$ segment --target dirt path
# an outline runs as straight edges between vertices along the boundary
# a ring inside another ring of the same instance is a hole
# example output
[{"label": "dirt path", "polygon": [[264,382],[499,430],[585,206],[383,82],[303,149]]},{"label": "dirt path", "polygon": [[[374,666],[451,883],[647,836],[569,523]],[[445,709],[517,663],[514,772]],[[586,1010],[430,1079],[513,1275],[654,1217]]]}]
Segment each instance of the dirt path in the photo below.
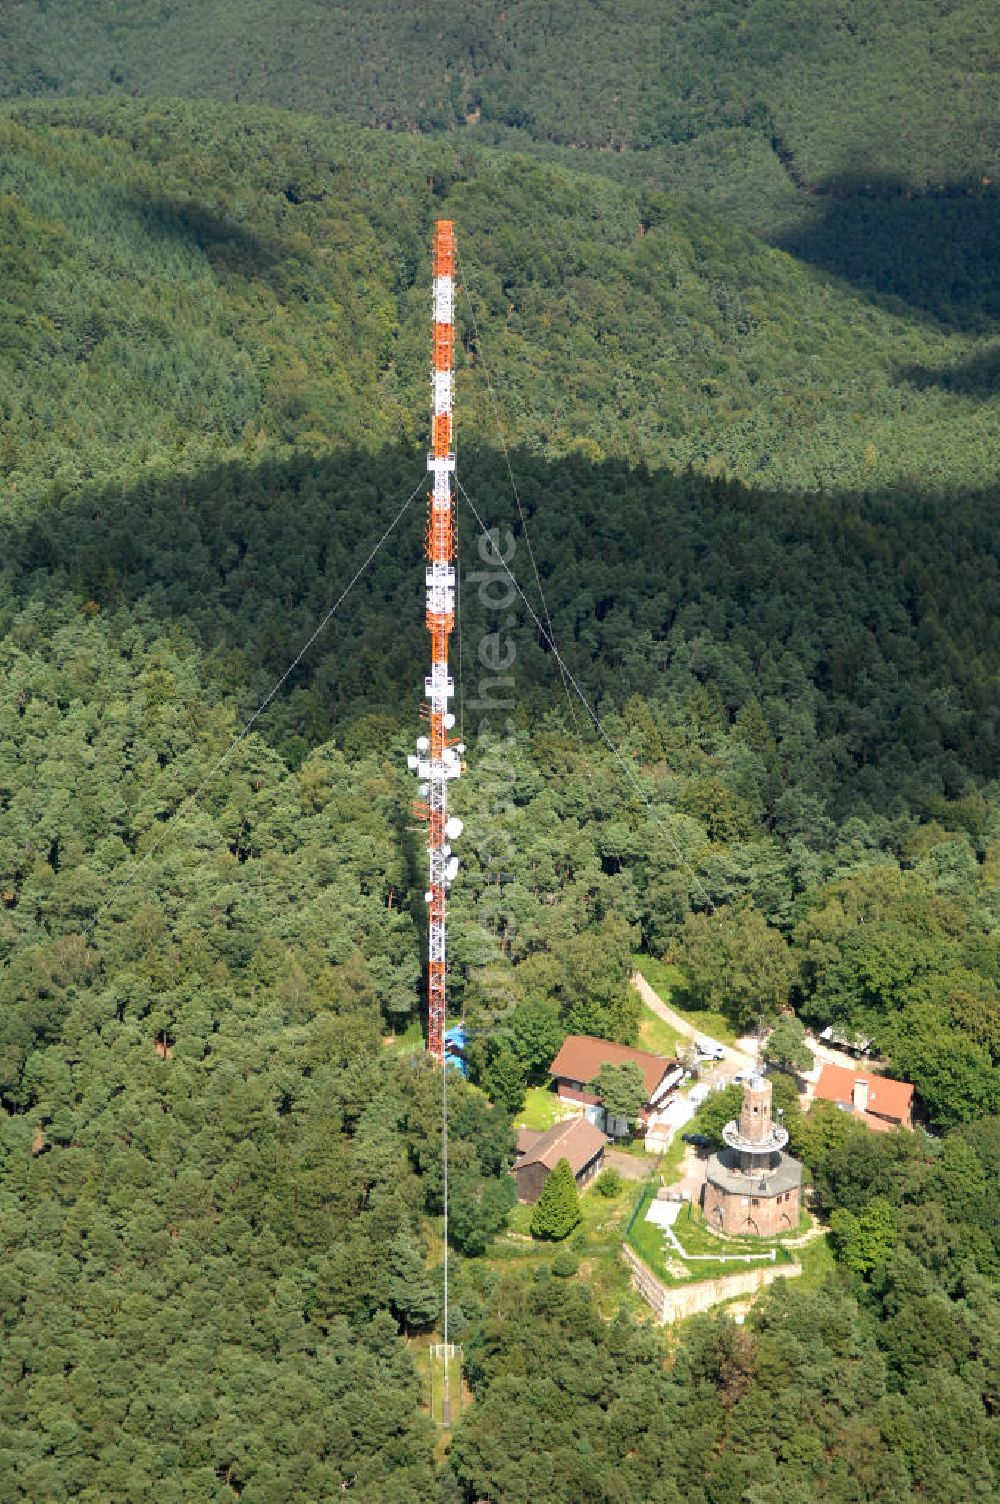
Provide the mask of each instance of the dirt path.
[{"label": "dirt path", "polygon": [[605,1153],[604,1163],[608,1167],[614,1168],[624,1179],[632,1181],[643,1181],[657,1165],[657,1155],[641,1157],[608,1147]]},{"label": "dirt path", "polygon": [[700,1204],[702,1187],[705,1181],[707,1166],[707,1154],[703,1153],[693,1146],[686,1146],[679,1177],[667,1188],[691,1201],[695,1206]]},{"label": "dirt path", "polygon": [[[860,1062],[848,1053],[818,1040],[814,1035],[807,1033],[806,1044],[813,1056],[813,1066],[803,1074],[805,1090],[802,1096],[803,1106],[807,1106],[812,1099],[816,1082],[826,1062],[857,1070]],[[663,1000],[639,970],[632,974],[631,983],[649,1009],[682,1036],[693,1040],[703,1032]],[[751,1035],[740,1040],[738,1048],[724,1045],[726,1066],[731,1072],[745,1070],[756,1065],[755,1041]],[[860,1068],[869,1071],[878,1068],[881,1062],[871,1059],[860,1064]]]},{"label": "dirt path", "polygon": [[783,1239],[783,1246],[790,1248],[801,1248],[824,1236],[826,1229],[814,1220],[808,1230],[794,1238]]},{"label": "dirt path", "polygon": [[[632,976],[631,982],[649,1009],[682,1036],[694,1040],[701,1032],[693,1024],[664,1001],[638,969]],[[743,1050],[724,1045],[726,1064],[738,1072],[755,1066],[755,1057]]]}]

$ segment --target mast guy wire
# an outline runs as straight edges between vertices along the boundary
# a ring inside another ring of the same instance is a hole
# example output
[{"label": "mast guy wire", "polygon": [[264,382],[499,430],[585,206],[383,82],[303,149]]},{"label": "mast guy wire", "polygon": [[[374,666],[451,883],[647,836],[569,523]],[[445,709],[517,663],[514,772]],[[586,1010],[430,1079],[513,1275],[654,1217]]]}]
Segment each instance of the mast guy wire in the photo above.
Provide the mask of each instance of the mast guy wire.
[{"label": "mast guy wire", "polygon": [[[510,483],[516,504],[524,538],[548,632],[547,640],[554,646],[554,632],[549,611],[528,529],[526,517],[514,473],[504,430],[498,397],[488,364],[482,355],[482,339],[460,257],[458,257],[460,283],[480,356],[487,387],[490,394],[498,436]],[[565,668],[557,652],[561,677],[577,735],[580,731],[576,708],[570,693]]]},{"label": "mast guy wire", "polygon": [[337,611],[393,532],[425,483],[423,475],[369,554],[260,704],[209,770],[201,782],[181,803],[167,822],[157,839],[144,853],[125,880],[114,887],[106,900],[83,930],[84,935],[92,933],[98,922],[122,893],[128,889],[144,866],[161,846],[176,823],[204,794],[214,777],[226,764],[237,747],[242,743],[309,650],[321,635]]},{"label": "mast guy wire", "polygon": [[[635,788],[654,821],[664,833],[679,860],[691,875],[697,888],[712,911],[717,907],[702,883],[689,859],[685,856],[672,832],[659,815],[635,774],[610,737],[596,712],[591,706],[571,671],[562,658],[554,641],[546,630],[508,564],[497,554],[498,558],[512,585],[522,599],[536,626],[547,642],[559,666],[571,685],[602,740]],[[460,479],[456,476],[456,485],[470,509],[483,535],[488,537],[488,530],[476,507]]]}]

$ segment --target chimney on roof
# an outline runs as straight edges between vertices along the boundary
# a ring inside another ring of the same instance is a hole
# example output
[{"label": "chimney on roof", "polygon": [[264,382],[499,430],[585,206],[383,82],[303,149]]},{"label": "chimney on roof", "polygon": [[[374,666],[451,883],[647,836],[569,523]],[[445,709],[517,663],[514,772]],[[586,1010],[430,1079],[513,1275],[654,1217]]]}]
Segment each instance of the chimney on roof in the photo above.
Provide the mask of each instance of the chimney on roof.
[{"label": "chimney on roof", "polygon": [[852,1097],[852,1101],[855,1111],[862,1113],[867,1112],[869,1091],[868,1082],[863,1078],[858,1078],[854,1081]]}]

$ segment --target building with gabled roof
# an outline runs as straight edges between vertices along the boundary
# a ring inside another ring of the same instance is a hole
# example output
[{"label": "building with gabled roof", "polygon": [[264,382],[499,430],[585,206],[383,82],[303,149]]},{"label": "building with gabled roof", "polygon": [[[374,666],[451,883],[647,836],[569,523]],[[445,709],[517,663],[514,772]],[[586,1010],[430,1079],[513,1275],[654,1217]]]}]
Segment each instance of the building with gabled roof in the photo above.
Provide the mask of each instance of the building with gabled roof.
[{"label": "building with gabled roof", "polygon": [[888,1131],[897,1126],[912,1129],[913,1085],[887,1077],[879,1076],[857,1069],[828,1063],[823,1065],[814,1093],[814,1100],[829,1100],[850,1112],[874,1131]]},{"label": "building with gabled roof", "polygon": [[[683,1077],[683,1068],[676,1060],[593,1036],[568,1035],[550,1066],[560,1098],[598,1109],[598,1119],[602,1115],[601,1099],[589,1087],[605,1063],[616,1065],[628,1062],[638,1065],[646,1084],[647,1100],[642,1116],[644,1121],[654,1109],[661,1105]],[[615,1130],[624,1133],[627,1127]]]},{"label": "building with gabled roof", "polygon": [[519,1153],[511,1172],[516,1177],[518,1200],[532,1203],[538,1200],[548,1176],[562,1157],[568,1160],[579,1188],[583,1189],[599,1173],[603,1163],[606,1136],[582,1115],[562,1121],[544,1132],[528,1129],[519,1130],[517,1142]]}]

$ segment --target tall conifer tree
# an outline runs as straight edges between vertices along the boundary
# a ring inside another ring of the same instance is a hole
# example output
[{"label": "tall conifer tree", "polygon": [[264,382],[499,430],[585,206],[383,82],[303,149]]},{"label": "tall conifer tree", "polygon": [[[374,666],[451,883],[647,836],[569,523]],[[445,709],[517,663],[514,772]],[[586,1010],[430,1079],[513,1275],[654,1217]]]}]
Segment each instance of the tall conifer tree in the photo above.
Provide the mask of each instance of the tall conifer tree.
[{"label": "tall conifer tree", "polygon": [[562,1240],[577,1226],[581,1219],[579,1196],[573,1172],[567,1159],[561,1158],[547,1179],[532,1216],[531,1231],[534,1237],[553,1241]]}]

